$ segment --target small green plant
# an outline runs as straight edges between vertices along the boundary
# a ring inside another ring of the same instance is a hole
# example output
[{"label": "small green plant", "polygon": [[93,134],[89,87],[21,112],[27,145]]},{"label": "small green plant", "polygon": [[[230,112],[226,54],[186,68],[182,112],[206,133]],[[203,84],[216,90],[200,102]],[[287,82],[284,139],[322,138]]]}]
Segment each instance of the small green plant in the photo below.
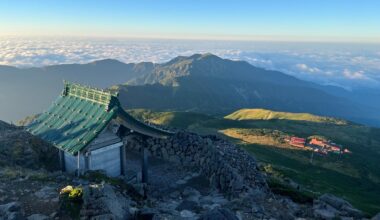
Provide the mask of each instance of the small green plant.
[{"label": "small green plant", "polygon": [[122,179],[118,178],[108,177],[105,173],[98,171],[87,171],[83,178],[84,178],[90,181],[90,182],[99,183],[103,183],[101,182],[112,184],[110,185],[116,186],[125,190],[129,193],[127,194],[131,196],[136,200],[141,200],[142,198],[140,194],[129,184],[125,183]]},{"label": "small green plant", "polygon": [[82,199],[83,193],[83,189],[79,187],[75,188],[69,193],[69,194],[68,198],[73,201],[81,201]]},{"label": "small green plant", "polygon": [[82,206],[83,200],[82,201],[83,193],[83,189],[80,187],[77,187],[67,186],[61,190],[60,195],[60,206],[62,211],[66,213],[73,219],[79,219],[80,215],[80,211]]}]

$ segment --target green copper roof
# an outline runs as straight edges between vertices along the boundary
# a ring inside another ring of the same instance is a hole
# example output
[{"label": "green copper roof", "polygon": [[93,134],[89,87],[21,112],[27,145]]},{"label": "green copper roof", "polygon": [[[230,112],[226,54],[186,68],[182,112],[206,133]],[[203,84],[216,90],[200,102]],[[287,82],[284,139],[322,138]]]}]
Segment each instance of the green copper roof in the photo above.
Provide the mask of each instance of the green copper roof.
[{"label": "green copper roof", "polygon": [[149,136],[160,137],[171,135],[171,133],[155,128],[149,126],[135,119],[127,113],[121,108],[116,94],[92,88],[65,82],[65,86],[62,94],[47,111],[42,114],[31,124],[26,128],[29,132],[53,144],[57,147],[72,154],[82,150],[101,132],[110,121],[118,116],[123,125],[135,131]]}]

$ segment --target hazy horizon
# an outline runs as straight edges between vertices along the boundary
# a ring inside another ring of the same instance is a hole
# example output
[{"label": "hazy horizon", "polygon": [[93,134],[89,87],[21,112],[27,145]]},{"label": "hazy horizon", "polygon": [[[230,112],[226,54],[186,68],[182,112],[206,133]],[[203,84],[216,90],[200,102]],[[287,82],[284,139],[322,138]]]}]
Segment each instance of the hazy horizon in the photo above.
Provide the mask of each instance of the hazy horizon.
[{"label": "hazy horizon", "polygon": [[181,40],[110,38],[72,38],[58,37],[40,38],[30,37],[26,38],[20,37],[0,37],[0,65],[7,65],[19,67],[40,67],[50,65],[77,63],[81,64],[103,59],[116,59],[126,63],[147,62],[162,63],[181,55],[187,56],[197,53],[212,53],[224,58],[236,60],[244,60],[256,66],[268,69],[281,71],[299,78],[325,85],[334,85],[349,89],[360,87],[378,88],[380,84],[380,44],[366,43],[344,43],[288,42],[246,41],[222,41],[200,40]]}]

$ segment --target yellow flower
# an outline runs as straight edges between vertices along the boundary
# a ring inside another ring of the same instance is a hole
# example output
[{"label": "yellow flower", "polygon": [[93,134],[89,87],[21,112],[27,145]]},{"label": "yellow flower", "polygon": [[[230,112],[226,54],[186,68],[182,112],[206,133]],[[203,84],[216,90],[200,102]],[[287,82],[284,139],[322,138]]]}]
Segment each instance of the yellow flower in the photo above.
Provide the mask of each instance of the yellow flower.
[{"label": "yellow flower", "polygon": [[74,188],[69,194],[69,199],[75,200],[80,199],[82,198],[83,192],[82,188],[78,187],[79,188]]},{"label": "yellow flower", "polygon": [[65,188],[61,189],[60,193],[61,195],[64,194],[71,193],[72,192],[74,188],[70,185],[66,186]]}]

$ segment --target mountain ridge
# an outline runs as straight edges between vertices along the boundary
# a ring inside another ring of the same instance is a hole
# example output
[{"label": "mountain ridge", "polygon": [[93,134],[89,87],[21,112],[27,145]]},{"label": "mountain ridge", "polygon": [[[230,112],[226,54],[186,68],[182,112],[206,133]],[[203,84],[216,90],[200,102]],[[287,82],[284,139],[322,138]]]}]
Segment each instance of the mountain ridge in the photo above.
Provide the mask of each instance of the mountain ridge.
[{"label": "mountain ridge", "polygon": [[224,117],[226,119],[242,121],[247,120],[286,120],[303,121],[323,123],[341,125],[346,125],[352,122],[350,122],[340,119],[315,115],[308,113],[299,113],[283,112],[273,111],[265,109],[240,109]]},{"label": "mountain ridge", "polygon": [[[178,57],[166,63],[158,64],[153,72],[138,79],[119,86],[122,98],[125,102],[125,106],[129,108],[149,108],[159,110],[177,110],[184,111],[191,110],[224,114],[228,111],[244,108],[268,108],[276,111],[307,112],[326,116],[341,117],[358,122],[363,121],[371,121],[371,119],[360,119],[362,111],[375,117],[375,110],[352,104],[346,97],[332,95],[331,86],[327,87],[304,81],[277,71],[273,71],[255,67],[244,61],[234,61],[221,58],[211,54],[195,54],[187,57]],[[161,96],[166,98],[157,103]],[[140,103],[142,99],[146,103]],[[141,100],[136,100],[137,96]],[[334,87],[335,90],[340,90]]]},{"label": "mountain ridge", "polygon": [[[4,107],[0,111],[0,117],[8,121],[17,120],[29,115],[38,113],[47,108],[54,99],[61,92],[62,80],[66,80],[102,88],[109,88],[115,85],[119,88],[124,99],[123,105],[128,108],[148,108],[166,110],[175,110],[210,111],[224,113],[243,108],[267,108],[278,111],[305,112],[328,116],[342,117],[347,119],[374,125],[380,125],[380,120],[376,115],[377,110],[362,103],[360,105],[352,102],[347,98],[352,93],[343,92],[337,95],[339,88],[326,87],[310,82],[304,81],[292,76],[277,71],[267,70],[253,66],[245,61],[235,61],[221,58],[209,53],[207,54],[195,54],[191,56],[179,56],[165,63],[142,62],[138,63],[125,63],[112,59],[100,60],[85,64],[71,64],[53,65],[44,67],[18,68],[7,66],[0,66],[0,95],[0,102]],[[365,103],[371,103],[370,99]]]}]

